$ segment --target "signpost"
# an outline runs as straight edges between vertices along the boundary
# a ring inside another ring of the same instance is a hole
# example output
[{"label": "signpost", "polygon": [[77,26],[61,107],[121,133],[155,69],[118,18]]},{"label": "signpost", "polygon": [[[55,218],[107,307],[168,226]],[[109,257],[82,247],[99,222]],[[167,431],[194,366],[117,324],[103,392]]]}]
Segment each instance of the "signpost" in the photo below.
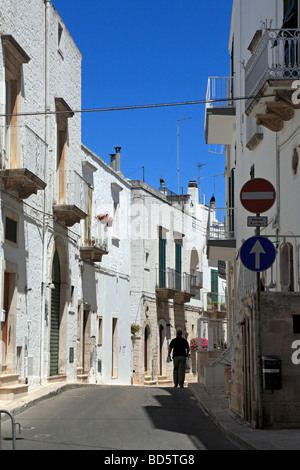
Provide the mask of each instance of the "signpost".
[{"label": "signpost", "polygon": [[258,412],[258,426],[261,430],[263,420],[262,397],[262,365],[260,320],[260,272],[265,270],[272,266],[276,257],[276,251],[273,244],[268,238],[260,236],[260,227],[266,227],[268,223],[268,217],[261,217],[261,213],[268,211],[274,204],[276,197],[276,192],[272,184],[266,180],[261,178],[257,178],[249,181],[244,185],[240,193],[240,199],[244,208],[248,211],[256,214],[256,217],[248,217],[247,225],[256,227],[256,236],[252,237],[245,241],[241,248],[240,252],[241,260],[245,267],[252,271],[256,272],[257,295],[256,298],[256,313],[255,317],[256,323],[256,333],[257,339],[256,344],[257,366]]}]

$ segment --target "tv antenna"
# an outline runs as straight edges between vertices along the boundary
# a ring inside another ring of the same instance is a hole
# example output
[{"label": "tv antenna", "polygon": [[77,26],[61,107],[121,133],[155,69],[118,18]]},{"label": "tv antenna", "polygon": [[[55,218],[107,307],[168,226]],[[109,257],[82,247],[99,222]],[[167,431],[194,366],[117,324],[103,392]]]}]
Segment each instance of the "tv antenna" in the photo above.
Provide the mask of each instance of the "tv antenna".
[{"label": "tv antenna", "polygon": [[206,163],[204,164],[198,164],[198,180],[199,196],[199,201],[201,204],[201,182],[200,171],[203,166],[207,165]]}]

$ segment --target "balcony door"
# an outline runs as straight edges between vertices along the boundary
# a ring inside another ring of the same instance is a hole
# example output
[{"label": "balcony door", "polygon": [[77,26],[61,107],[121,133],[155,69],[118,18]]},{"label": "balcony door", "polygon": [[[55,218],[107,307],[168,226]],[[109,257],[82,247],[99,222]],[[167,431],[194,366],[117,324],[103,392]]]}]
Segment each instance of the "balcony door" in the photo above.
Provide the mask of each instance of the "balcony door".
[{"label": "balcony door", "polygon": [[212,301],[213,303],[217,303],[218,301],[218,271],[216,270],[211,270],[211,285]]},{"label": "balcony door", "polygon": [[181,291],[181,280],[182,262],[182,244],[179,242],[175,242],[175,288],[177,291]]},{"label": "balcony door", "polygon": [[160,234],[159,237],[159,287],[161,288],[165,288],[166,286],[166,239],[162,238],[162,234]]},{"label": "balcony door", "polygon": [[51,316],[50,339],[50,376],[55,376],[59,374],[59,347],[60,325],[60,298],[61,284],[60,263],[59,256],[56,250],[53,261],[52,274],[52,284],[53,284],[51,292]]}]

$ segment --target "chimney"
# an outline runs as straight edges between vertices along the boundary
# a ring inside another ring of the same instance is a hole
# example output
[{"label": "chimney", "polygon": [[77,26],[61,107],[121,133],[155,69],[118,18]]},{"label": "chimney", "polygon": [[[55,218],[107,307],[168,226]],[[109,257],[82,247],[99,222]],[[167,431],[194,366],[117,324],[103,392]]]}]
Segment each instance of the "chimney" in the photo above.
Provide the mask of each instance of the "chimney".
[{"label": "chimney", "polygon": [[215,208],[216,207],[215,202],[215,198],[213,195],[210,201],[210,207]]},{"label": "chimney", "polygon": [[165,182],[161,176],[160,181],[160,186],[159,191],[163,193],[164,195],[166,192],[166,186]]},{"label": "chimney", "polygon": [[195,205],[198,203],[198,196],[199,198],[198,191],[198,186],[196,181],[195,180],[188,182],[188,187],[187,194],[191,195],[190,199],[194,206]]},{"label": "chimney", "polygon": [[118,172],[122,171],[120,169],[120,155],[121,147],[115,147],[116,155],[116,171]]},{"label": "chimney", "polygon": [[111,164],[110,165],[113,170],[116,170],[116,154],[110,154],[111,162]]}]

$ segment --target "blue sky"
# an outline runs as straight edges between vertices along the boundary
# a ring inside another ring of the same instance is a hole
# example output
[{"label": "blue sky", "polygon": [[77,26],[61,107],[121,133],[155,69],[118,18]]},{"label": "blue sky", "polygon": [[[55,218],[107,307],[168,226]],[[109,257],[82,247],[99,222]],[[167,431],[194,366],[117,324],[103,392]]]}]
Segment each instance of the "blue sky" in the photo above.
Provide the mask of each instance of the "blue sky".
[{"label": "blue sky", "polygon": [[[84,0],[51,0],[83,55],[82,70],[82,109],[180,102],[206,99],[207,80],[209,76],[227,76],[231,73],[228,46],[232,0]],[[192,118],[179,123],[179,169],[180,191],[186,192],[188,181],[199,178],[198,164],[207,164],[201,168],[201,191],[207,204],[215,190],[217,206],[224,207],[225,180],[223,176],[213,176],[224,173],[225,157],[210,153],[204,137],[205,105],[201,104],[164,108],[118,111],[82,114],[82,142],[107,162],[116,145],[121,147],[121,169],[125,176],[132,179],[142,179],[145,167],[145,182],[158,189],[161,174],[168,188],[177,193],[178,189],[177,174],[177,120]]]}]

